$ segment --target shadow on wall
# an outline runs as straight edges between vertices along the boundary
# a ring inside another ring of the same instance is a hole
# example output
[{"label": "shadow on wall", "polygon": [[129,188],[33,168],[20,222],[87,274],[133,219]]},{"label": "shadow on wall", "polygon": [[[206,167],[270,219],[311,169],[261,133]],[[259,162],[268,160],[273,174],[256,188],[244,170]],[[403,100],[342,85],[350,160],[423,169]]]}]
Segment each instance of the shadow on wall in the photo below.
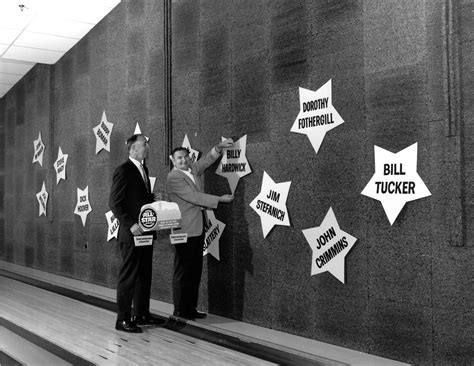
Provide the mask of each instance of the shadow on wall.
[{"label": "shadow on wall", "polygon": [[[235,198],[232,204],[220,204],[215,217],[226,225],[225,229],[219,243],[220,250],[219,261],[208,254],[208,304],[210,313],[238,320],[243,320],[245,292],[245,283],[247,272],[253,275],[253,253],[249,243],[248,223],[245,218],[245,184],[242,178],[238,184],[235,194]],[[217,183],[211,188],[211,194],[220,195],[231,192],[226,179],[214,175],[217,165],[216,163],[208,169],[208,181],[212,180]]]}]

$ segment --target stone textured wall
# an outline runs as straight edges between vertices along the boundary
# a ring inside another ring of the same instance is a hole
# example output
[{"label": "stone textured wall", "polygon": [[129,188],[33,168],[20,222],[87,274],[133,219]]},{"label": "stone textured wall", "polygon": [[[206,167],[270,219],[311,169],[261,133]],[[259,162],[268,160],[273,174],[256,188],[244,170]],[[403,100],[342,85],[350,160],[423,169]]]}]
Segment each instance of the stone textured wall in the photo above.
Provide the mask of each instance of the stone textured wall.
[{"label": "stone textured wall", "polygon": [[[474,359],[473,279],[474,181],[473,86],[474,0],[391,1],[355,1],[261,0],[257,1],[175,0],[172,4],[172,77],[173,145],[179,145],[187,133],[194,149],[205,152],[223,136],[237,138],[248,133],[247,156],[254,172],[239,182],[234,203],[217,208],[216,217],[227,225],[221,240],[220,261],[206,257],[200,304],[215,314],[419,365],[471,364]],[[54,66],[37,65],[0,103],[0,135],[5,158],[0,167],[0,189],[5,195],[0,211],[1,228],[0,259],[115,288],[118,255],[113,242],[106,243],[107,196],[113,169],[127,156],[123,142],[133,132],[136,121],[152,140],[151,174],[157,176],[158,189],[162,188],[169,167],[165,165],[163,87],[163,22],[162,3],[142,0],[123,2]],[[418,172],[433,195],[407,204],[391,227],[379,202],[360,194],[374,172],[374,145],[396,152],[418,141]],[[310,277],[312,251],[300,230],[319,225],[331,206],[342,229],[359,239],[346,259],[346,284],[341,283],[328,273]],[[317,155],[306,136],[289,132],[299,108],[298,87],[316,90],[332,78],[334,106],[346,122],[327,134]],[[292,181],[287,203],[292,227],[276,226],[264,240],[259,218],[248,204],[259,194],[264,170],[277,182]],[[163,232],[155,248],[153,297],[171,303],[172,251]],[[95,153],[95,139],[92,132],[104,109],[113,125],[112,152]],[[88,186],[93,210],[84,229],[75,214],[76,189]],[[53,165],[59,144],[68,156],[68,180],[56,186]],[[230,193],[226,180],[214,174],[216,164],[206,173],[207,192],[218,194]],[[47,148],[43,168],[31,164],[33,142],[40,129]],[[35,196],[45,179],[50,196],[47,218],[38,218]]]}]

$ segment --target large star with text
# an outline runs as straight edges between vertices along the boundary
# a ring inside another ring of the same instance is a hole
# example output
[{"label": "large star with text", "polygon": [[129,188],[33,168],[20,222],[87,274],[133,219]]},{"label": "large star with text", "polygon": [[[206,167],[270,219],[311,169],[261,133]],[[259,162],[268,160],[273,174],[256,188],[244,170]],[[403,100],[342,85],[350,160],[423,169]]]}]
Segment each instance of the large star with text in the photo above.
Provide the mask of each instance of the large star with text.
[{"label": "large star with text", "polygon": [[39,216],[43,216],[42,215],[46,216],[46,212],[48,197],[49,195],[47,191],[46,190],[44,180],[43,182],[41,191],[36,194],[37,199],[39,204]]},{"label": "large star with text", "polygon": [[337,278],[340,282],[345,283],[345,257],[358,239],[340,229],[334,213],[331,207],[328,211],[323,221],[320,226],[308,229],[302,231],[312,250],[312,258],[311,275],[319,274],[327,271]]},{"label": "large star with text", "polygon": [[43,159],[43,155],[45,148],[45,146],[42,141],[41,130],[39,133],[38,139],[34,141],[34,154],[32,162],[33,163],[38,162],[42,167]]},{"label": "large star with text", "polygon": [[264,239],[275,225],[290,226],[289,217],[286,205],[287,196],[290,188],[291,182],[275,183],[271,177],[264,171],[263,176],[261,190],[259,194],[250,204],[254,211],[260,216],[263,234]]},{"label": "large star with text", "polygon": [[208,221],[205,226],[206,230],[205,234],[203,256],[210,254],[220,261],[219,246],[219,241],[222,234],[226,226],[223,222],[220,221],[216,218],[213,210],[206,210],[207,217]]},{"label": "large star with text", "polygon": [[118,219],[113,215],[112,211],[109,211],[105,213],[105,214],[108,226],[107,237],[107,241],[109,241],[113,238],[117,238],[118,237],[119,223]]},{"label": "large star with text", "polygon": [[96,155],[103,149],[110,152],[110,138],[113,126],[113,123],[107,121],[105,111],[103,111],[101,121],[98,125],[93,128],[94,134],[96,138]]},{"label": "large star with text", "polygon": [[[223,149],[223,155],[220,163],[216,171],[216,174],[227,178],[232,194],[234,194],[237,185],[240,179],[241,178],[251,173],[252,171],[249,165],[246,155],[246,149],[247,135],[245,135],[235,142],[232,147],[227,148]],[[242,170],[234,171],[223,171],[223,167],[230,166],[235,167],[242,167]],[[226,138],[222,137],[222,141],[226,141]]]},{"label": "large star with text", "polygon": [[307,135],[316,153],[317,153],[327,132],[343,123],[345,123],[332,104],[332,78],[315,92],[311,90],[299,87],[300,111],[290,131]]},{"label": "large star with text", "polygon": [[68,154],[63,154],[63,153],[60,146],[58,152],[58,156],[54,164],[54,166],[56,173],[57,180],[57,184],[59,183],[61,179],[66,180],[66,167],[68,156]]},{"label": "large star with text", "polygon": [[81,217],[82,222],[84,227],[85,226],[86,220],[88,215],[92,210],[91,206],[89,202],[88,191],[88,186],[83,190],[77,188],[77,202],[74,213],[75,214]]},{"label": "large star with text", "polygon": [[420,177],[417,172],[417,143],[416,143],[397,153],[393,153],[389,151],[374,145],[375,165],[375,173],[364,189],[361,194],[380,201],[392,226],[406,202],[429,196],[430,192]]}]

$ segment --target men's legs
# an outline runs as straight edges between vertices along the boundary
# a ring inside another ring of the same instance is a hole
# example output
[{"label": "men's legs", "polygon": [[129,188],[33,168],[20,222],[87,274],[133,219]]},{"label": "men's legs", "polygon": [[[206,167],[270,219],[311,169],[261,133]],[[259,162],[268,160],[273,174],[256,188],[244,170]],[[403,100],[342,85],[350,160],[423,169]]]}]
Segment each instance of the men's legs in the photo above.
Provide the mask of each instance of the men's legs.
[{"label": "men's legs", "polygon": [[192,307],[191,299],[193,286],[192,272],[193,260],[193,252],[190,245],[191,238],[187,238],[189,242],[175,245],[174,271],[173,278],[173,299],[175,310],[175,312],[179,312],[182,314],[190,314]]},{"label": "men's legs", "polygon": [[191,279],[191,289],[190,304],[190,308],[192,312],[197,309],[200,283],[202,275],[203,259],[204,234],[200,236],[192,238],[193,239],[191,243],[189,243],[193,252],[192,269],[191,267],[192,274],[190,275]]},{"label": "men's legs", "polygon": [[144,246],[142,247],[137,247],[136,249],[139,260],[137,279],[133,301],[133,315],[138,316],[146,316],[149,314],[150,298],[151,287],[152,271],[153,250],[153,246]]},{"label": "men's legs", "polygon": [[134,245],[132,243],[120,242],[120,246],[122,261],[119,271],[117,289],[117,320],[120,321],[125,320],[129,321],[131,317],[131,308],[135,290],[135,285],[138,273],[138,259],[136,254]]}]

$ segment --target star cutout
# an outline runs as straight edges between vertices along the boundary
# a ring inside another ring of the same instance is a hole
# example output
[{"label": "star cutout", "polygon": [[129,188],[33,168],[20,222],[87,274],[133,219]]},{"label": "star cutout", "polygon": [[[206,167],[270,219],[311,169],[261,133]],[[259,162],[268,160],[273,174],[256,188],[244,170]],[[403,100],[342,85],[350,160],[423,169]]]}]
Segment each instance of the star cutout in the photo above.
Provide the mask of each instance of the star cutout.
[{"label": "star cutout", "polygon": [[[142,134],[140,127],[138,122],[137,122],[134,133],[134,135]],[[146,142],[148,142],[150,140],[148,136],[143,135],[144,139],[145,137]]]},{"label": "star cutout", "polygon": [[332,78],[328,82],[315,92],[304,88],[299,87],[300,107],[300,111],[291,129],[291,132],[306,134],[317,153],[327,132],[343,123],[345,123],[332,104]]},{"label": "star cutout", "polygon": [[203,252],[203,256],[210,254],[220,261],[219,248],[219,241],[224,229],[225,229],[226,225],[222,222],[217,219],[216,218],[213,210],[206,210],[207,218],[207,223],[204,224],[205,234]]},{"label": "star cutout", "polygon": [[262,182],[261,193],[249,204],[260,217],[264,239],[274,226],[275,225],[290,226],[289,217],[286,206],[286,202],[291,182],[275,183],[269,175],[264,171]]},{"label": "star cutout", "polygon": [[46,190],[44,180],[43,182],[41,191],[36,194],[37,199],[39,204],[39,216],[43,216],[41,215],[47,216],[46,213],[47,203],[49,194],[48,193]]},{"label": "star cutout", "polygon": [[150,188],[151,192],[153,192],[156,181],[157,178],[155,177],[149,176],[150,184]]},{"label": "star cutout", "polygon": [[56,171],[57,181],[57,185],[61,179],[67,180],[66,179],[66,167],[68,156],[68,154],[63,154],[63,153],[60,146],[59,147],[58,156],[54,164],[54,167]]},{"label": "star cutout", "polygon": [[302,230],[305,237],[313,251],[312,258],[312,262],[311,275],[319,274],[327,271],[337,278],[340,282],[345,283],[345,257],[358,239],[341,230],[331,207],[320,226],[304,230]]},{"label": "star cutout", "polygon": [[103,111],[101,121],[98,125],[93,128],[94,134],[96,138],[96,155],[103,149],[110,152],[110,138],[113,127],[113,123],[107,121],[105,111]]},{"label": "star cutout", "polygon": [[392,226],[406,202],[429,196],[430,192],[420,177],[417,172],[417,142],[401,151],[394,153],[374,145],[375,165],[375,173],[364,189],[361,194],[380,201]]},{"label": "star cutout", "polygon": [[74,213],[75,214],[81,217],[82,222],[84,227],[87,217],[87,216],[92,210],[91,206],[89,202],[88,193],[88,186],[83,190],[77,188],[77,202]]},{"label": "star cutout", "polygon": [[[199,153],[199,151],[192,148],[187,135],[186,133],[181,146],[186,148],[188,150],[191,163],[196,162],[199,158],[200,151]],[[172,160],[172,155],[169,155],[169,158],[173,164],[174,166],[173,158]]]},{"label": "star cutout", "polygon": [[105,213],[105,214],[108,225],[107,237],[107,241],[109,241],[113,238],[118,238],[119,222],[117,218],[116,219],[111,210]]},{"label": "star cutout", "polygon": [[[233,195],[240,178],[250,174],[252,171],[248,163],[246,156],[246,147],[247,135],[242,136],[232,147],[223,149],[223,156],[219,165],[216,171],[216,174],[227,178]],[[226,140],[226,138],[222,137],[222,141]]]},{"label": "star cutout", "polygon": [[41,130],[39,133],[38,139],[34,141],[34,155],[32,163],[38,162],[42,167],[43,159],[43,155],[45,148],[45,146],[42,141]]}]

